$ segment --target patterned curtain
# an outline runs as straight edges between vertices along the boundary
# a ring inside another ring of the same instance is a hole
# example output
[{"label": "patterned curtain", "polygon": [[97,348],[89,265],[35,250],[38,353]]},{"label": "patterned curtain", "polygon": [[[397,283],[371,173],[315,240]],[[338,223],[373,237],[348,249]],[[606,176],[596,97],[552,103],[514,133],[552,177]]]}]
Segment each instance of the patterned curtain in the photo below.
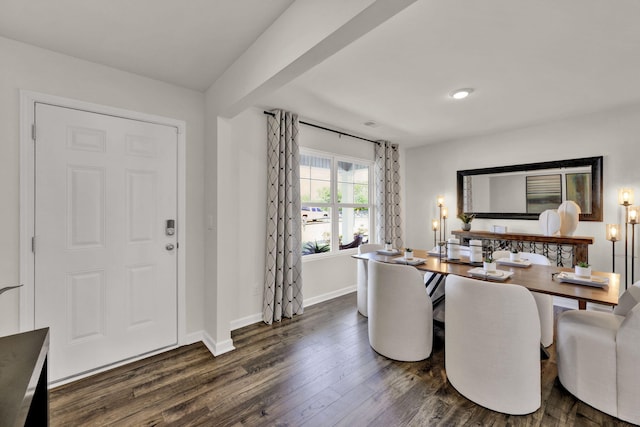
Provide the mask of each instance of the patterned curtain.
[{"label": "patterned curtain", "polygon": [[292,113],[276,110],[273,117],[267,115],[268,159],[268,184],[266,253],[266,265],[263,307],[263,321],[269,325],[274,321],[280,321],[283,316],[290,318],[295,314],[303,314],[302,278],[301,273],[302,260],[301,251],[301,210],[299,172],[298,117]]},{"label": "patterned curtain", "polygon": [[378,238],[380,242],[386,242],[390,241],[395,248],[403,248],[402,231],[402,226],[400,212],[400,189],[399,158],[398,145],[384,141],[375,144],[375,177],[377,232]]}]

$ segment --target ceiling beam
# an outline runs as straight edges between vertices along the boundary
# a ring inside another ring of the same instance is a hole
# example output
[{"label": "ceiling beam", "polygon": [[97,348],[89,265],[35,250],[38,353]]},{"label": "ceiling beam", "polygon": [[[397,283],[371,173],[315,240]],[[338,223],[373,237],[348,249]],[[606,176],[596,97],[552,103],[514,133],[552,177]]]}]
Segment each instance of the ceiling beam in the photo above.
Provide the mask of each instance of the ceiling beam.
[{"label": "ceiling beam", "polygon": [[206,92],[208,112],[226,118],[231,118],[248,108],[257,104],[262,97],[278,89],[339,51],[357,39],[380,25],[416,1],[417,0],[297,0],[244,52]]}]

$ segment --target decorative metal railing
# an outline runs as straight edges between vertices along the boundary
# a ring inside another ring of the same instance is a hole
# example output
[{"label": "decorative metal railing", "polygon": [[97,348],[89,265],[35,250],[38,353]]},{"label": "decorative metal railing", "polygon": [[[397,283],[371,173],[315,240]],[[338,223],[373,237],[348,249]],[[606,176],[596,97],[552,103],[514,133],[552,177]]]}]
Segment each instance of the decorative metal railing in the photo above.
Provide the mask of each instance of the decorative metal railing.
[{"label": "decorative metal railing", "polygon": [[548,236],[519,233],[494,233],[483,231],[469,231],[455,230],[451,233],[458,237],[463,245],[472,239],[483,240],[483,252],[491,252],[499,250],[507,250],[516,249],[522,252],[528,252],[545,255],[555,266],[572,267],[578,262],[583,261],[588,262],[588,245],[593,244],[593,237]]}]

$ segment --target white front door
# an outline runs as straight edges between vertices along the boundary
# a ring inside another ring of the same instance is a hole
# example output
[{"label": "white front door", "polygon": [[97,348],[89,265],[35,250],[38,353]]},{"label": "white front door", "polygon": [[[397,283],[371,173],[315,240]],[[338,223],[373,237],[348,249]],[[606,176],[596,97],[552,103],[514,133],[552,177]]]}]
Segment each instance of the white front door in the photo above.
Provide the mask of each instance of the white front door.
[{"label": "white front door", "polygon": [[177,343],[177,234],[167,233],[167,220],[177,220],[177,128],[67,108],[36,103],[35,114],[36,135],[35,154],[35,328],[50,327],[49,380],[56,381]]}]

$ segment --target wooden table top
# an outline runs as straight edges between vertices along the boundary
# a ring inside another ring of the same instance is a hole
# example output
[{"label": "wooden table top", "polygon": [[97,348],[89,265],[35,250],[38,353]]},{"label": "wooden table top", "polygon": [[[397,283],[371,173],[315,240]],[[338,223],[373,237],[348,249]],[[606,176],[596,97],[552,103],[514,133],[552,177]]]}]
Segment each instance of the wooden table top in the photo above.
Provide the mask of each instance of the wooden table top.
[{"label": "wooden table top", "polygon": [[[552,274],[565,271],[570,273],[573,269],[553,266],[532,265],[528,267],[512,267],[505,265],[499,265],[498,270],[514,272],[512,276],[504,281],[495,283],[516,284],[524,286],[531,291],[584,301],[614,306],[618,304],[620,280],[620,275],[616,273],[600,272],[593,272],[593,275],[609,278],[608,286],[598,287],[562,282],[552,279]],[[418,270],[443,274],[453,274],[466,277],[471,277],[468,271],[476,266],[465,263],[469,259],[462,256],[460,262],[446,262],[444,256],[442,261],[436,256],[429,256],[428,252],[423,250],[414,250],[414,257],[426,259],[425,263],[415,266]],[[393,263],[399,255],[389,256],[382,255],[372,252],[353,256],[354,258],[368,260],[372,259],[377,261]]]}]

